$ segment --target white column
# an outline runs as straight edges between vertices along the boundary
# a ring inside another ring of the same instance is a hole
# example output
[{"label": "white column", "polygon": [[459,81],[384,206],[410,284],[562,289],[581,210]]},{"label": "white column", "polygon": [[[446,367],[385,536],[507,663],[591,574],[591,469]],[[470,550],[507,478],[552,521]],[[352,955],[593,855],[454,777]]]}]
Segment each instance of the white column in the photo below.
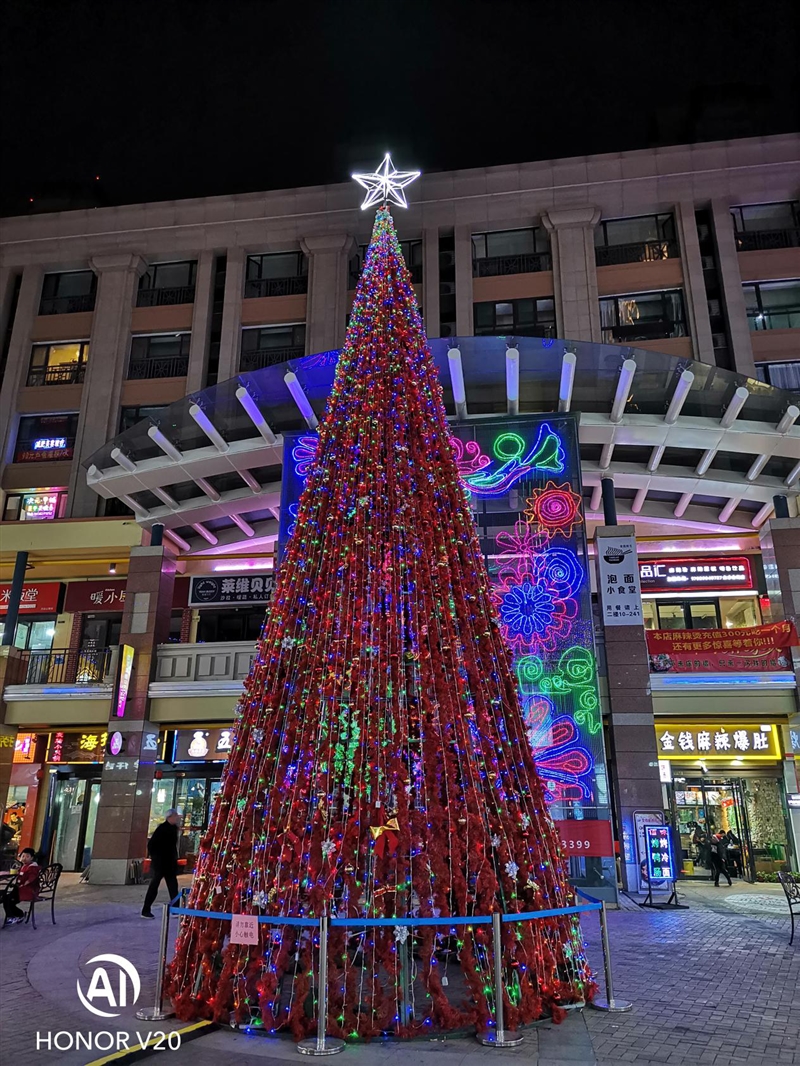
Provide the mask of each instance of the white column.
[{"label": "white column", "polygon": [[139,279],[147,264],[136,254],[119,253],[94,257],[90,263],[98,278],[86,375],[83,389],[69,489],[68,517],[92,517],[97,513],[98,497],[86,484],[86,472],[81,463],[118,432],[120,400],[129,354],[131,335],[131,318]]},{"label": "white column", "polygon": [[439,234],[437,228],[423,230],[423,311],[427,337],[438,337],[440,332],[440,319]]},{"label": "white column", "polygon": [[550,233],[554,283],[554,293],[558,334],[565,339],[597,341],[601,339],[594,239],[594,229],[600,218],[600,208],[588,206],[550,210],[542,215],[542,222]]},{"label": "white column", "polygon": [[214,278],[213,274],[214,254],[210,251],[202,251],[198,258],[196,272],[195,290],[187,380],[187,394],[201,390],[206,386],[209,352],[209,337],[212,311]]},{"label": "white column", "polygon": [[227,252],[226,271],[217,380],[223,382],[238,373],[241,344],[241,319],[244,279],[245,252],[240,248],[229,248]]},{"label": "white column", "polygon": [[341,347],[344,342],[349,259],[355,246],[354,238],[347,234],[326,234],[302,238],[300,244],[309,261],[309,278],[306,319],[306,352],[310,354]]},{"label": "white column", "polygon": [[716,199],[711,201],[711,211],[717,254],[720,281],[727,313],[728,327],[733,354],[735,370],[755,378],[755,368],[750,331],[748,326],[732,218],[728,201]]},{"label": "white column", "polygon": [[22,281],[10,341],[7,361],[0,389],[0,429],[3,450],[0,456],[0,469],[12,461],[18,422],[17,400],[19,389],[25,385],[31,352],[31,336],[33,324],[38,313],[44,270],[40,265],[28,265],[22,271]]},{"label": "white column", "polygon": [[456,335],[460,337],[472,336],[474,332],[472,260],[472,228],[468,226],[456,226],[454,234],[456,302]]},{"label": "white column", "polygon": [[695,216],[694,204],[690,201],[683,201],[675,204],[675,214],[678,232],[684,287],[684,293],[694,355],[696,359],[708,364],[715,365],[715,358],[699,241]]}]

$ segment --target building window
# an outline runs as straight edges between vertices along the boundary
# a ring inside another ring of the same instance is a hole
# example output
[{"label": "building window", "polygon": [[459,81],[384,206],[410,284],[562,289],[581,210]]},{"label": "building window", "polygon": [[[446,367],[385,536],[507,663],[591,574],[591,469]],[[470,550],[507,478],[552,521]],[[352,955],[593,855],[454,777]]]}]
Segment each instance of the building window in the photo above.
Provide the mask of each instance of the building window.
[{"label": "building window", "polygon": [[191,334],[187,332],[149,335],[137,335],[132,338],[128,375],[129,380],[155,379],[187,376],[189,352]]},{"label": "building window", "polygon": [[242,341],[239,371],[246,372],[253,371],[301,357],[305,354],[305,324],[290,324],[264,327],[247,328],[242,331]]},{"label": "building window", "polygon": [[160,414],[167,409],[167,405],[158,405],[156,406],[129,406],[121,408],[119,428],[119,433],[123,433],[130,429],[141,421],[148,418],[157,421]]},{"label": "building window", "polygon": [[779,248],[800,247],[800,201],[788,201],[735,207],[730,210],[734,221],[735,235],[738,251],[767,250]]},{"label": "building window", "polygon": [[686,330],[683,295],[681,290],[676,289],[614,296],[599,300],[603,341],[607,343],[623,343],[681,337],[686,336]]},{"label": "building window", "polygon": [[601,220],[595,231],[596,266],[605,266],[676,258],[679,254],[673,214],[659,214],[617,219]]},{"label": "building window", "polygon": [[800,360],[795,362],[775,363],[766,363],[756,364],[756,371],[758,379],[772,386],[787,390],[800,392]]},{"label": "building window", "polygon": [[710,599],[706,601],[694,599],[668,601],[643,599],[644,629],[693,629],[747,628],[760,625],[762,620],[757,598],[752,596],[735,599]]},{"label": "building window", "polygon": [[532,298],[498,302],[481,302],[474,304],[474,331],[476,336],[525,336],[550,337],[555,335],[555,323],[554,302],[552,298],[536,299]]},{"label": "building window", "polygon": [[26,416],[20,419],[14,462],[22,463],[69,460],[73,458],[78,416],[78,412],[72,413]]},{"label": "building window", "polygon": [[308,288],[308,260],[302,252],[290,252],[273,254],[251,255],[247,257],[244,298],[287,296],[307,293]]},{"label": "building window", "polygon": [[[403,257],[411,277],[412,284],[420,284],[423,279],[423,243],[422,239],[401,241],[400,246]],[[350,287],[355,288],[358,282],[366,256],[368,245],[360,245],[358,253],[351,258],[349,266],[350,280]]]},{"label": "building window", "polygon": [[96,286],[96,275],[90,270],[45,274],[39,310],[39,315],[49,315],[93,311],[95,306]]},{"label": "building window", "polygon": [[540,227],[525,229],[472,234],[473,277],[485,277],[545,271],[551,269],[551,261],[549,241],[546,231]]},{"label": "building window", "polygon": [[800,328],[800,279],[744,285],[743,289],[749,328],[753,331],[776,329]]},{"label": "building window", "polygon": [[137,307],[167,306],[192,303],[195,297],[196,261],[184,261],[150,265],[140,279],[137,300]]},{"label": "building window", "polygon": [[67,343],[33,346],[27,381],[28,386],[79,384],[84,381],[89,345],[85,340]]},{"label": "building window", "polygon": [[67,493],[65,489],[55,489],[51,490],[37,490],[29,493],[7,494],[3,514],[3,521],[37,521],[63,518],[66,512],[67,498]]}]

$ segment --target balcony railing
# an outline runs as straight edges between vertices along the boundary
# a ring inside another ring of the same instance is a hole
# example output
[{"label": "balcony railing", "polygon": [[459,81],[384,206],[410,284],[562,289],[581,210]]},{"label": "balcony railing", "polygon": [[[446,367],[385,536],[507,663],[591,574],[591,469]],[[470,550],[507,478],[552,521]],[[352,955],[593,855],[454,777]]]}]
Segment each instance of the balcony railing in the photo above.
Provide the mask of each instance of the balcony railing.
[{"label": "balcony railing", "polygon": [[603,343],[628,343],[636,341],[658,340],[684,336],[685,332],[682,324],[664,320],[657,320],[626,325],[622,325],[606,328],[602,330]]},{"label": "balcony railing", "polygon": [[47,367],[31,368],[28,374],[27,385],[34,387],[38,386],[61,385],[82,384],[84,380],[86,371],[86,363]]},{"label": "balcony railing", "polygon": [[249,298],[289,296],[305,294],[308,290],[308,275],[279,278],[252,279],[245,282],[244,297]]},{"label": "balcony railing", "polygon": [[279,364],[289,360],[303,357],[305,353],[305,346],[294,346],[290,347],[259,349],[240,353],[240,372],[250,372]]},{"label": "balcony railing", "polygon": [[737,232],[735,237],[738,251],[768,250],[800,247],[800,228],[780,229],[749,232]]},{"label": "balcony railing", "polygon": [[552,261],[550,253],[545,252],[483,258],[473,260],[473,277],[489,277],[546,271],[552,270]]},{"label": "balcony railing", "polygon": [[70,313],[90,312],[94,310],[96,296],[94,292],[89,294],[48,298],[42,298],[39,308],[39,315],[52,315]]},{"label": "balcony railing", "polygon": [[100,685],[108,682],[111,662],[111,648],[71,650],[66,649],[55,651],[25,651],[22,657],[24,673],[23,685],[67,684],[72,685]]},{"label": "balcony railing", "polygon": [[186,377],[188,370],[189,356],[175,356],[166,358],[152,358],[134,361],[130,362],[128,370],[128,380],[143,380],[178,377]]},{"label": "balcony railing", "polygon": [[777,329],[800,329],[800,306],[790,306],[779,310],[747,313],[749,327],[751,331],[759,331]]},{"label": "balcony railing", "polygon": [[631,263],[655,261],[676,258],[679,254],[677,241],[671,240],[653,240],[649,241],[617,245],[599,246],[595,248],[596,266],[610,266]]},{"label": "balcony railing", "polygon": [[212,695],[239,692],[242,680],[247,677],[256,651],[252,641],[193,644],[163,644],[158,646],[155,680],[150,684],[150,695],[183,697],[187,695]]},{"label": "balcony railing", "polygon": [[170,306],[193,303],[195,298],[195,285],[166,288],[142,289],[138,291],[136,307]]}]

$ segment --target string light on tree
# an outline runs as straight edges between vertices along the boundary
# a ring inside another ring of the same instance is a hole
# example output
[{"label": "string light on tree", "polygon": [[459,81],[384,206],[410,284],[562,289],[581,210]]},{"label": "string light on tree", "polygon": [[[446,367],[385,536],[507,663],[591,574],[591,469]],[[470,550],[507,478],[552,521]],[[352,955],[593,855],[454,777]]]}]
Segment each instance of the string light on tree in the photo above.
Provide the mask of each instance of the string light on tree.
[{"label": "string light on tree", "polygon": [[[538,775],[469,502],[452,447],[441,389],[391,215],[380,206],[316,447],[303,447],[295,458],[309,467],[267,620],[239,707],[235,736],[208,832],[203,836],[189,907],[198,910],[316,919],[324,912],[339,918],[388,918],[387,924],[363,931],[334,926],[329,937],[329,1034],[370,1039],[390,1031],[401,1037],[490,1021],[492,960],[483,927],[462,927],[456,947],[448,926],[413,926],[407,937],[394,935],[396,919],[520,912],[571,906],[574,897]],[[300,1038],[313,1026],[307,1009],[315,966],[313,938],[300,926],[259,927],[258,945],[229,944],[225,922],[199,917],[184,919],[166,983],[179,1018],[248,1022],[257,1014],[266,1029],[289,1028]],[[506,1022],[511,1028],[585,999],[593,990],[574,914],[506,926],[503,964],[510,1001]],[[415,174],[398,174],[387,158],[367,196],[374,204],[398,197]],[[542,565],[554,592],[568,600],[576,580],[561,549],[551,549]],[[440,971],[453,952],[466,987],[450,1002]],[[407,970],[411,959],[425,993],[409,1011]],[[534,450],[558,468],[558,441],[545,434]]]}]

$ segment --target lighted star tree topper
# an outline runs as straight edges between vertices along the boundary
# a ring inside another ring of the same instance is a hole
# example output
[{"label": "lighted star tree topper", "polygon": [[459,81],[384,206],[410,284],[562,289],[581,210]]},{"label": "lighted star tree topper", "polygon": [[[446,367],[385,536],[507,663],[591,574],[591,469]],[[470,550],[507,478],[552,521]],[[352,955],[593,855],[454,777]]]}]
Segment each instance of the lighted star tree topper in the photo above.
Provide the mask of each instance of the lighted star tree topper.
[{"label": "lighted star tree topper", "polygon": [[[438,378],[390,213],[379,208],[332,389],[262,638],[237,711],[235,736],[208,832],[202,840],[189,908],[287,917],[389,918],[387,926],[331,929],[327,1032],[351,1039],[389,1033],[404,1036],[474,1024],[484,1028],[493,1016],[491,926],[393,926],[391,918],[484,915],[565,907],[574,899],[534,762],[465,489],[459,479]],[[313,1026],[315,946],[308,928],[260,924],[258,945],[229,944],[227,922],[194,916],[183,920],[166,983],[178,1016],[288,1027],[300,1038]],[[508,1029],[584,999],[593,991],[574,914],[502,925]]]}]

